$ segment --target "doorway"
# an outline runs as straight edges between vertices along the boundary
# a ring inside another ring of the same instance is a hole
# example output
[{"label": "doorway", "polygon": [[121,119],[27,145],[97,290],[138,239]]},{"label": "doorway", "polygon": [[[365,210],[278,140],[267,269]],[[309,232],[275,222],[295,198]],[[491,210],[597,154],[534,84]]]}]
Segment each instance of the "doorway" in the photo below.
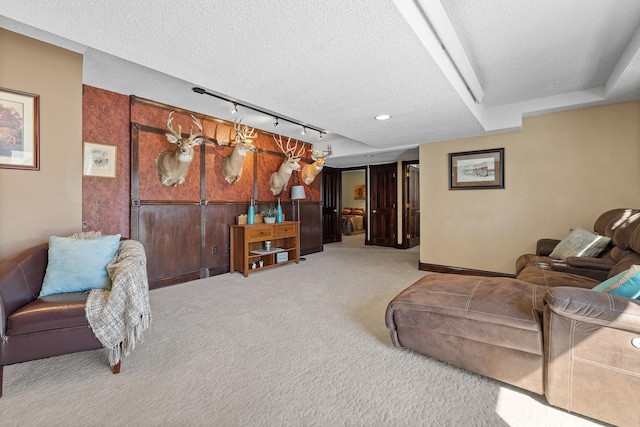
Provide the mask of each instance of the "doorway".
[{"label": "doorway", "polygon": [[321,175],[322,179],[322,218],[323,244],[341,241],[341,223],[340,219],[341,205],[341,170],[325,166]]},{"label": "doorway", "polygon": [[341,217],[341,232],[343,236],[353,236],[365,244],[367,228],[367,198],[369,189],[367,187],[367,173],[365,168],[342,169],[341,204],[342,202]]},{"label": "doorway", "polygon": [[397,164],[382,165],[370,166],[370,207],[371,215],[370,238],[367,243],[373,245],[395,247],[397,244],[397,219],[396,209],[397,189],[396,176]]}]

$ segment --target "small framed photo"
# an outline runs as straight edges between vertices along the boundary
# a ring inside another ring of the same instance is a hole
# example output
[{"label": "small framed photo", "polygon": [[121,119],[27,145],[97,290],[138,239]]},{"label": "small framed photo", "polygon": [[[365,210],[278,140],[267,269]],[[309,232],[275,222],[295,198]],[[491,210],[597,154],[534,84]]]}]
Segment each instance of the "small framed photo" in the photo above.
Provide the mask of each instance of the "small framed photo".
[{"label": "small framed photo", "polygon": [[0,88],[0,168],[32,170],[39,170],[39,96],[37,95],[4,88]]},{"label": "small framed photo", "polygon": [[454,153],[449,153],[449,190],[464,189],[504,189],[504,148],[494,149]]},{"label": "small framed photo", "polygon": [[117,159],[116,154],[117,146],[87,142],[83,142],[84,149],[83,174],[87,176],[116,178],[116,163]]}]

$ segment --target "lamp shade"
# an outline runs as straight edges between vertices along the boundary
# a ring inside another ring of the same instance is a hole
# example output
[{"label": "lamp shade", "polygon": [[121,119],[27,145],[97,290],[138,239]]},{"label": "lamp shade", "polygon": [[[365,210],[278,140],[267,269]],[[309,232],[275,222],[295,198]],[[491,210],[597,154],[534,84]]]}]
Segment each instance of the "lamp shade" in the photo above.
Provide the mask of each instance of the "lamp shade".
[{"label": "lamp shade", "polygon": [[304,186],[300,185],[293,185],[291,189],[291,198],[292,200],[301,199],[305,199],[306,197]]}]

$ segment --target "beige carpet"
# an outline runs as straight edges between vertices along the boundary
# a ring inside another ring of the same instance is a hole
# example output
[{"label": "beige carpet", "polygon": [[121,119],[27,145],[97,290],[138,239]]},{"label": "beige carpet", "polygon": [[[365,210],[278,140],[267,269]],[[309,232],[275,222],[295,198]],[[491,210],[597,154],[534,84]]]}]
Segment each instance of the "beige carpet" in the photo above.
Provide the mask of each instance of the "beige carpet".
[{"label": "beige carpet", "polygon": [[392,347],[384,321],[385,307],[392,297],[426,273],[417,270],[419,249],[403,250],[363,246],[363,235],[344,236],[344,242],[326,245],[324,252],[307,256],[305,261],[259,272],[245,279],[240,273],[226,274],[150,292],[154,319],[143,343],[124,361],[120,375],[110,374],[104,349],[5,367],[4,395],[0,400],[0,426],[157,426],[588,426],[596,423],[546,405],[542,398],[412,352]]}]

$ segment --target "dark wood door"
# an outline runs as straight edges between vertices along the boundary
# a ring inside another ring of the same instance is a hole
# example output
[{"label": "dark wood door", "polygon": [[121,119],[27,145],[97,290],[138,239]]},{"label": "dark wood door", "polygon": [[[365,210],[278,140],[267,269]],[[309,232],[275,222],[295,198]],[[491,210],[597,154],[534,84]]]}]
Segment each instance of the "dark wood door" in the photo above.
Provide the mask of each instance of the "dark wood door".
[{"label": "dark wood door", "polygon": [[371,232],[369,244],[381,246],[396,246],[396,201],[397,197],[396,182],[396,164],[380,165],[370,167],[370,206]]},{"label": "dark wood door", "polygon": [[322,173],[322,221],[323,243],[338,242],[342,240],[340,219],[341,220],[340,212],[341,208],[340,204],[341,198],[341,172],[337,169],[324,167]]},{"label": "dark wood door", "polygon": [[420,245],[420,201],[419,168],[419,164],[404,164],[405,178],[405,199],[406,207],[405,212],[406,236],[405,246],[409,248]]}]

